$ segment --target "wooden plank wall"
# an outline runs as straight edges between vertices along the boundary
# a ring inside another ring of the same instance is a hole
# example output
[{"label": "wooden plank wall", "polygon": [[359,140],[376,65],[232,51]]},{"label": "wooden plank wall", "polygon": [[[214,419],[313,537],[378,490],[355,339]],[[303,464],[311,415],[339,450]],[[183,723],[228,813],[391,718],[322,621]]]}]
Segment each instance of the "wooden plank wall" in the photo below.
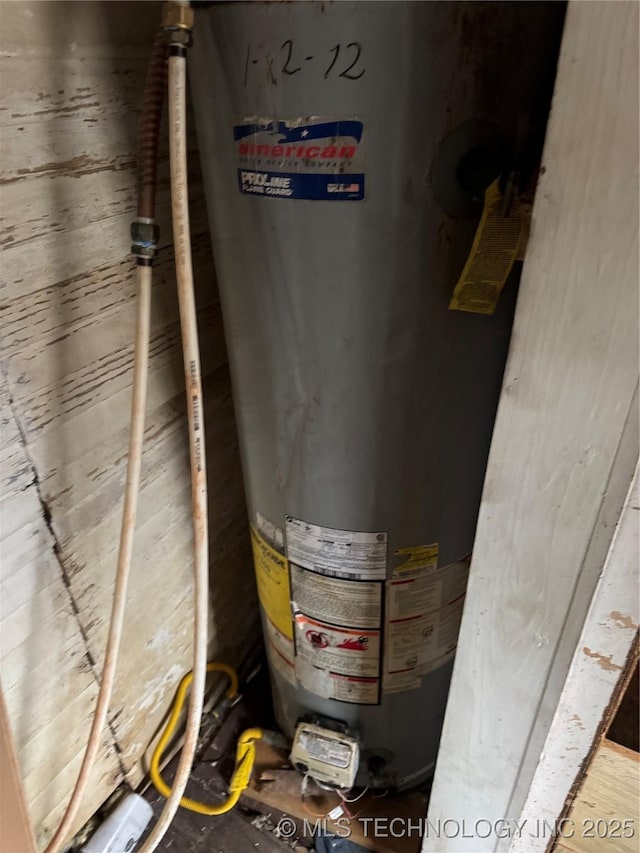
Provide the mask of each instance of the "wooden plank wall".
[{"label": "wooden plank wall", "polygon": [[[135,213],[135,154],[138,116],[148,58],[161,4],[129,2],[7,2],[1,4],[1,220],[3,299],[2,500],[1,677],[32,817],[41,847],[59,818],[77,772],[97,691],[110,607],[125,469],[134,323],[134,268],[129,255],[129,224]],[[189,479],[181,356],[171,240],[166,138],[163,144],[159,204],[162,249],[154,280],[150,383],[142,491],[123,651],[102,753],[77,824],[85,821],[125,776],[133,784],[141,778],[143,754],[172,697],[178,679],[189,666],[191,650],[191,540]],[[192,231],[205,381],[212,529],[212,654],[237,664],[258,635],[257,610],[246,532],[246,518],[226,356],[195,143],[191,140]]]},{"label": "wooden plank wall", "polygon": [[5,852],[15,851],[21,853],[35,853],[36,846],[24,794],[21,775],[19,769],[2,691],[0,685],[0,792],[0,845]]}]

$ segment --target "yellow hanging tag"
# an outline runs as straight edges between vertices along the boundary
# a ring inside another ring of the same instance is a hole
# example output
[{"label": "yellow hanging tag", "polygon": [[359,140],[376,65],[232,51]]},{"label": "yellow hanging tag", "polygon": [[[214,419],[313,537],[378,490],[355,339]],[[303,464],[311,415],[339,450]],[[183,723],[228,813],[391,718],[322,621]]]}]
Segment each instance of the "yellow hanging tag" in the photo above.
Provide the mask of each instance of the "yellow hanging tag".
[{"label": "yellow hanging tag", "polygon": [[523,229],[523,217],[518,197],[515,191],[507,216],[504,210],[504,197],[499,187],[499,178],[486,189],[483,211],[470,253],[449,305],[450,309],[490,315],[494,314],[500,294],[518,255]]}]

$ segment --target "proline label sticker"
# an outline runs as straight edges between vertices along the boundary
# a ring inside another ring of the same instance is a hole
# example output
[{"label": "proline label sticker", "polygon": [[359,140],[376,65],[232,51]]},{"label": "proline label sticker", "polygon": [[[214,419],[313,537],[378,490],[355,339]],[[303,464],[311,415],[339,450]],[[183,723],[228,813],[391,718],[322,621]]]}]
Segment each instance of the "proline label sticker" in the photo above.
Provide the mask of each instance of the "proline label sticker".
[{"label": "proline label sticker", "polygon": [[356,117],[343,118],[316,116],[307,116],[285,119],[254,116],[233,118],[233,138],[236,154],[238,188],[241,193],[271,199],[289,199],[335,201],[362,201],[365,197],[364,123]]}]

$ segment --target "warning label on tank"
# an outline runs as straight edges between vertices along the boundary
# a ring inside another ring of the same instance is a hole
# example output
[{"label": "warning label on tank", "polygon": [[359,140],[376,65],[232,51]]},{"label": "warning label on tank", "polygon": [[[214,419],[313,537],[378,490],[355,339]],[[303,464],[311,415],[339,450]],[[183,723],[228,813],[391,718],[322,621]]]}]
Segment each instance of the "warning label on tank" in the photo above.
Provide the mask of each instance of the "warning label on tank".
[{"label": "warning label on tank", "polygon": [[428,614],[450,604],[464,596],[468,574],[468,565],[465,561],[450,564],[434,572],[423,571],[412,577],[394,578],[387,584],[388,602],[387,618],[391,621]]},{"label": "warning label on tank", "polygon": [[265,620],[265,628],[267,651],[271,668],[278,673],[290,683],[295,686],[296,682],[294,663],[294,647],[293,640],[286,636],[267,618]]},{"label": "warning label on tank", "polygon": [[350,581],[327,577],[304,569],[290,563],[292,593],[295,609],[301,611],[312,618],[354,628],[371,628],[379,630],[381,625],[382,593],[382,582]]},{"label": "warning label on tank", "polygon": [[436,571],[429,571],[428,567],[407,577],[395,577],[387,583],[384,693],[402,692],[420,686],[421,677],[447,662],[455,652],[462,614],[468,574],[469,562],[465,561],[450,564]]},{"label": "warning label on tank", "polygon": [[290,561],[304,568],[326,575],[357,580],[382,580],[386,579],[387,553],[387,534],[383,532],[368,533],[335,529],[316,525],[287,516],[286,521],[286,541],[287,555]]},{"label": "warning label on tank", "polygon": [[379,630],[362,630],[346,628],[311,618],[297,611],[294,616],[296,653],[295,666],[296,677],[305,688],[322,697],[363,704],[376,704],[379,700],[381,643]]},{"label": "warning label on tank", "polygon": [[420,677],[443,664],[455,650],[462,611],[463,602],[459,602],[438,613],[391,622],[387,636],[387,649],[388,673],[392,675],[402,674],[404,679],[409,671]]},{"label": "warning label on tank", "polygon": [[340,201],[362,201],[365,197],[364,125],[360,119],[313,116],[307,116],[284,119],[254,116],[233,117],[233,138],[236,151],[238,187],[241,193],[273,199],[290,199]]},{"label": "warning label on tank", "polygon": [[259,600],[268,618],[282,634],[290,639],[293,637],[290,598],[288,565],[286,558],[277,551],[251,526],[251,539]]}]

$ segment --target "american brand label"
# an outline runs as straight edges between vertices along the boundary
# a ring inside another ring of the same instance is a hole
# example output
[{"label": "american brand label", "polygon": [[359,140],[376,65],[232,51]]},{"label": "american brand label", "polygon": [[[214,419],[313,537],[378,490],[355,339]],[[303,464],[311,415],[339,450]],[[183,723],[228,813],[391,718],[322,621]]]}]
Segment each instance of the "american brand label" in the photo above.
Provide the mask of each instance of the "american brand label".
[{"label": "american brand label", "polygon": [[290,119],[274,119],[251,116],[234,119],[233,138],[236,151],[238,187],[241,193],[275,199],[292,199],[338,201],[363,201],[365,196],[364,124],[359,118],[302,117]]}]

